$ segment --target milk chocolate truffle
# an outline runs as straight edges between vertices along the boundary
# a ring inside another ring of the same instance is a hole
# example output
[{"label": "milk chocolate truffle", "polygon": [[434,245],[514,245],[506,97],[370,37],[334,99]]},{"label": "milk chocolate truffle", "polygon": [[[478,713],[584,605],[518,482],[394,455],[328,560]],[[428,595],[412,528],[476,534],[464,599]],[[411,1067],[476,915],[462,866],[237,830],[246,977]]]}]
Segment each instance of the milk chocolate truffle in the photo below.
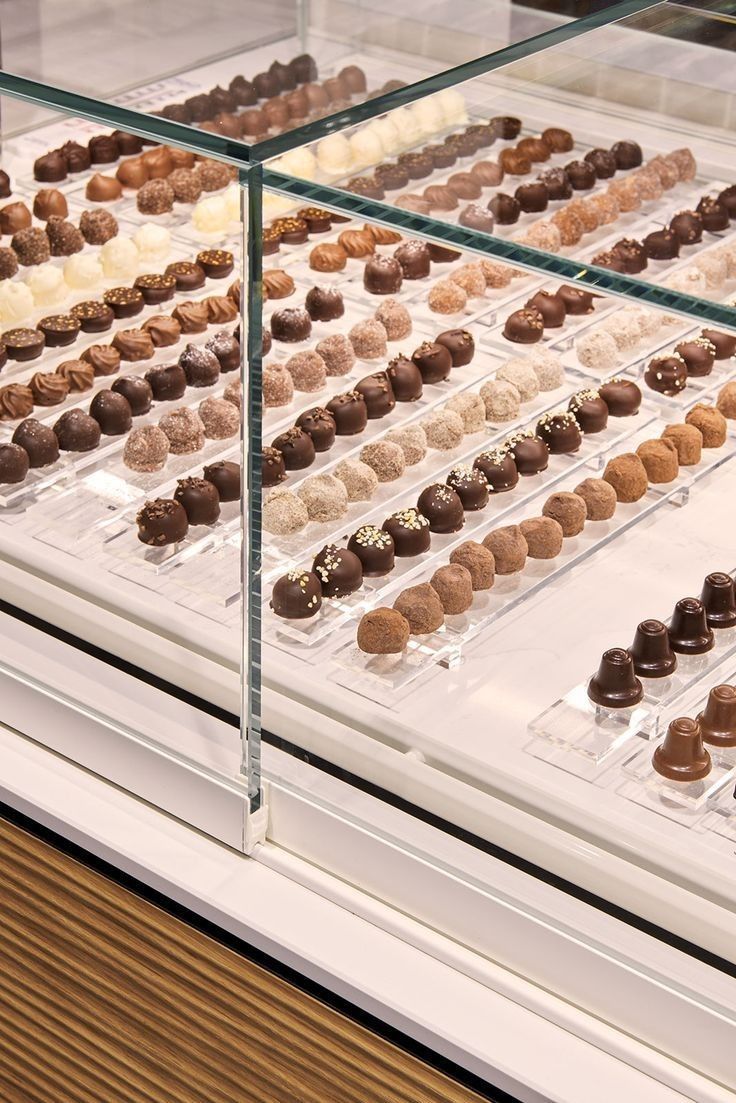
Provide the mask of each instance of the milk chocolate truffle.
[{"label": "milk chocolate truffle", "polygon": [[528,557],[536,559],[550,559],[556,557],[562,549],[563,531],[558,521],[548,516],[530,518],[521,522],[519,527],[526,541],[528,550]]},{"label": "milk chocolate truffle", "polygon": [[399,356],[390,361],[386,373],[395,399],[400,402],[414,401],[420,398],[423,392],[423,379],[419,368],[413,361],[401,356]]},{"label": "milk chocolate truffle", "polygon": [[78,408],[64,412],[52,427],[57,438],[60,449],[65,451],[84,452],[92,450],[99,445],[101,433],[100,426],[96,419]]},{"label": "milk chocolate truffle", "polygon": [[641,148],[637,143],[631,140],[624,140],[616,142],[610,149],[616,160],[617,169],[630,169],[639,167],[643,161],[643,156]]},{"label": "milk chocolate truffle", "polygon": [[459,615],[468,610],[473,602],[473,592],[472,577],[468,569],[460,563],[455,562],[439,567],[434,573],[431,580],[431,588],[437,593],[443,610],[446,615]]},{"label": "milk chocolate truffle", "polygon": [[357,645],[364,653],[384,655],[397,654],[405,650],[410,634],[410,627],[404,616],[395,609],[379,608],[364,614],[359,624],[357,634]]},{"label": "milk chocolate truffle", "polygon": [[555,293],[541,290],[526,302],[525,309],[536,311],[541,314],[544,328],[558,328],[564,325],[567,311],[563,299]]},{"label": "milk chocolate truffle", "polygon": [[650,233],[645,236],[642,243],[644,250],[649,258],[659,260],[670,260],[679,256],[680,248],[680,241],[678,235],[670,229],[662,229]]},{"label": "milk chocolate truffle", "polygon": [[136,200],[137,209],[144,214],[155,216],[171,211],[174,203],[174,191],[165,179],[152,179],[143,184],[137,193]]},{"label": "milk chocolate truffle", "polygon": [[23,447],[15,443],[1,443],[0,448],[0,484],[16,484],[23,481],[28,473],[30,464],[28,454]]},{"label": "milk chocolate truffle", "polygon": [[703,739],[706,743],[722,747],[731,747],[736,746],[736,687],[726,684],[717,686],[710,690],[705,708],[696,719]]},{"label": "milk chocolate truffle", "polygon": [[505,575],[516,573],[522,570],[526,563],[528,548],[526,540],[519,526],[511,525],[498,528],[486,535],[482,542],[484,547],[491,552],[494,558],[496,574]]},{"label": "milk chocolate truffle", "polygon": [[409,624],[411,633],[417,635],[425,635],[435,631],[441,627],[444,622],[444,611],[442,603],[435,589],[427,583],[414,586],[402,591],[394,603],[394,609],[401,613]]},{"label": "milk chocolate truffle", "polygon": [[104,175],[96,172],[89,180],[86,186],[85,195],[88,200],[92,202],[111,202],[119,199],[122,195],[122,186],[119,180],[114,177]]},{"label": "milk chocolate truffle", "polygon": [[360,588],[363,580],[363,570],[361,562],[357,555],[349,550],[330,544],[321,549],[313,561],[312,570],[318,579],[323,597],[330,598],[346,597]]},{"label": "milk chocolate truffle", "polygon": [[652,358],[648,365],[644,377],[646,384],[653,390],[664,395],[671,396],[678,394],[687,386],[687,367],[683,358],[678,353],[670,356]]},{"label": "milk chocolate truffle", "polygon": [[67,163],[60,151],[51,151],[35,160],[33,168],[34,177],[38,182],[51,183],[59,182],[67,178]]},{"label": "milk chocolate truffle", "polygon": [[587,478],[575,488],[574,494],[584,500],[586,507],[586,520],[591,521],[601,521],[610,519],[615,512],[617,501],[616,493],[612,486],[602,479],[594,478]]},{"label": "milk chocolate truffle", "polygon": [[145,375],[145,380],[150,386],[153,397],[156,401],[171,401],[181,398],[185,391],[187,383],[186,376],[182,367],[178,363],[151,368]]},{"label": "milk chocolate truffle", "polygon": [[643,245],[635,239],[626,238],[617,242],[612,249],[613,254],[622,264],[622,271],[627,274],[636,275],[643,271],[647,266],[647,256]]},{"label": "milk chocolate truffle", "polygon": [[150,384],[146,379],[136,376],[124,376],[114,382],[111,387],[112,391],[123,396],[127,400],[132,416],[140,416],[150,411],[153,395]]},{"label": "milk chocolate truffle", "polygon": [[525,175],[531,171],[532,163],[529,157],[515,148],[503,149],[499,155],[499,162],[507,175]]},{"label": "milk chocolate truffle", "polygon": [[477,162],[469,169],[470,174],[478,180],[482,187],[496,187],[502,183],[504,176],[504,170],[498,162],[484,160]]},{"label": "milk chocolate truffle", "polygon": [[600,396],[605,401],[611,417],[634,416],[640,408],[642,395],[639,388],[633,381],[620,378],[615,378],[601,385],[599,389]]},{"label": "milk chocolate truffle", "polygon": [[423,342],[414,352],[412,356],[412,362],[420,371],[423,384],[435,384],[449,378],[453,366],[451,353],[445,344],[430,342]]},{"label": "milk chocolate truffle", "polygon": [[3,332],[2,337],[2,342],[10,359],[23,362],[34,359],[41,355],[45,346],[45,339],[43,334],[40,330],[26,327],[19,327]]},{"label": "milk chocolate truffle", "polygon": [[401,289],[403,275],[401,266],[397,258],[377,255],[369,258],[366,263],[364,270],[363,285],[368,292],[381,295],[394,294]]},{"label": "milk chocolate truffle", "polygon": [[473,462],[473,467],[484,475],[491,492],[500,493],[513,489],[518,483],[519,474],[513,457],[503,448],[496,448],[480,453]]},{"label": "milk chocolate truffle", "polygon": [[137,516],[138,536],[140,541],[150,546],[159,547],[177,543],[186,537],[188,529],[187,513],[180,503],[171,499],[160,499],[146,503]]},{"label": "milk chocolate truffle", "polygon": [[727,207],[713,197],[705,196],[700,199],[695,211],[700,215],[704,229],[714,233],[727,229],[729,225],[729,213]]},{"label": "milk chocolate truffle", "polygon": [[598,391],[590,389],[579,392],[570,399],[568,409],[575,419],[582,432],[586,434],[593,434],[603,431],[607,425],[609,413],[608,407]]},{"label": "milk chocolate truffle", "polygon": [[489,499],[489,492],[488,483],[482,471],[468,465],[460,465],[452,469],[447,477],[446,482],[457,494],[465,511],[475,511],[485,508]]},{"label": "milk chocolate truffle", "polygon": [[419,496],[417,507],[420,513],[427,518],[432,532],[441,533],[448,533],[459,531],[464,525],[464,512],[460,496],[451,488],[439,483],[435,483],[425,488]]},{"label": "milk chocolate truffle", "polygon": [[562,530],[563,537],[569,538],[579,534],[583,530],[587,517],[587,507],[585,499],[577,493],[561,492],[556,492],[547,499],[543,507],[543,515],[551,518],[558,522]]},{"label": "milk chocolate truffle", "polygon": [[497,223],[501,225],[509,225],[518,221],[521,211],[521,206],[518,199],[504,193],[498,193],[489,202],[488,207]]},{"label": "milk chocolate truffle", "polygon": [[310,436],[316,452],[324,452],[329,450],[334,443],[336,432],[335,420],[327,410],[321,407],[315,407],[302,413],[296,421],[296,426]]},{"label": "milk chocolate truffle", "polygon": [[35,227],[27,227],[16,232],[12,237],[11,246],[14,251],[21,266],[30,266],[44,263],[50,259],[50,245],[48,237],[44,231]]},{"label": "milk chocolate truffle", "polygon": [[702,435],[696,426],[685,424],[674,424],[666,427],[662,434],[663,439],[669,440],[674,446],[677,453],[678,462],[682,466],[691,466],[700,462],[702,454]]},{"label": "milk chocolate truffle", "polygon": [[150,177],[149,170],[145,161],[143,158],[132,158],[123,162],[116,170],[116,178],[123,187],[128,187],[138,190]]},{"label": "milk chocolate truffle", "polygon": [[458,224],[463,227],[481,232],[488,233],[492,233],[495,223],[495,219],[489,210],[478,204],[472,203],[462,209],[458,220]]},{"label": "milk chocolate truffle", "polygon": [[51,215],[47,221],[46,232],[49,242],[51,256],[70,256],[81,251],[84,246],[84,239],[79,229],[71,223],[55,215]]},{"label": "milk chocolate truffle", "polygon": [[205,479],[196,477],[189,477],[178,480],[174,498],[184,509],[190,525],[212,525],[217,521],[220,515],[220,501],[218,493],[214,485]]},{"label": "milk chocolate truffle", "polygon": [[607,179],[614,176],[617,170],[617,164],[615,155],[611,152],[603,149],[598,148],[592,150],[585,154],[584,160],[592,166],[598,179]]},{"label": "milk chocolate truffle", "polygon": [[313,287],[308,292],[305,301],[306,310],[313,321],[329,321],[341,317],[344,313],[344,302],[342,294],[336,287]]},{"label": "milk chocolate truffle", "polygon": [[715,359],[719,360],[729,359],[736,354],[736,334],[732,334],[710,329],[702,329],[701,336],[713,344],[716,350]]},{"label": "milk chocolate truffle", "polygon": [[119,228],[118,223],[114,216],[108,211],[98,209],[83,212],[80,218],[79,228],[88,244],[101,245],[117,235]]},{"label": "milk chocolate truffle", "polygon": [[367,408],[363,397],[358,391],[353,391],[334,396],[326,405],[326,409],[332,416],[335,422],[337,435],[355,435],[362,432],[366,428],[368,417]]},{"label": "milk chocolate truffle", "polygon": [[51,215],[67,218],[68,213],[68,206],[65,196],[56,188],[38,190],[34,198],[33,205],[33,214],[39,219],[46,222]]},{"label": "milk chocolate truffle", "polygon": [[506,319],[503,332],[504,337],[512,342],[525,344],[534,343],[542,339],[544,328],[543,318],[539,310],[525,308],[512,312]]},{"label": "milk chocolate truffle", "polygon": [[56,462],[59,457],[59,442],[52,428],[29,417],[18,425],[13,434],[12,444],[21,447],[27,455],[30,468],[44,467]]},{"label": "milk chocolate truffle", "polygon": [[675,354],[681,357],[686,366],[688,376],[695,377],[704,377],[711,373],[716,357],[716,348],[714,344],[702,336],[691,340],[680,342],[675,348]]},{"label": "milk chocolate truffle", "polygon": [[512,435],[506,443],[507,449],[516,466],[519,475],[529,476],[545,471],[548,465],[549,449],[546,443],[530,430],[522,430]]},{"label": "milk chocolate truffle", "polygon": [[638,501],[646,494],[648,487],[648,479],[646,469],[639,456],[633,453],[625,453],[610,460],[607,464],[602,478],[611,485],[616,493],[617,501],[621,503],[632,503]]},{"label": "milk chocolate truffle", "polygon": [[724,385],[718,393],[716,404],[717,409],[729,420],[736,420],[736,382],[729,382]]},{"label": "milk chocolate truffle", "polygon": [[298,307],[289,307],[274,311],[271,320],[271,333],[275,340],[291,343],[297,343],[308,339],[312,328],[310,316],[304,308]]},{"label": "milk chocolate truffle", "polygon": [[733,579],[726,572],[714,572],[705,577],[701,598],[706,614],[707,623],[710,628],[718,630],[735,627],[736,623],[736,592]]},{"label": "milk chocolate truffle", "polygon": [[714,407],[703,404],[698,404],[686,414],[685,422],[698,428],[702,435],[704,448],[717,448],[725,444],[727,433],[727,421],[719,411]]},{"label": "milk chocolate truffle", "polygon": [[677,602],[670,622],[669,631],[670,642],[673,650],[679,654],[699,655],[707,652],[713,648],[715,643],[713,631],[707,624],[705,608],[701,600],[694,598],[683,598]]},{"label": "milk chocolate truffle", "polygon": [[390,534],[372,525],[363,525],[350,536],[348,543],[348,550],[355,554],[361,562],[364,576],[369,577],[383,576],[391,571],[394,566],[394,542]]},{"label": "milk chocolate truffle", "polygon": [[643,686],[634,671],[633,659],[629,652],[622,648],[614,648],[605,652],[602,656],[597,674],[588,683],[588,697],[597,705],[612,709],[632,707],[640,702],[643,696]]},{"label": "milk chocolate truffle", "polygon": [[637,447],[637,454],[644,464],[649,482],[654,484],[671,483],[677,476],[679,472],[678,454],[674,442],[667,438],[645,441]]}]

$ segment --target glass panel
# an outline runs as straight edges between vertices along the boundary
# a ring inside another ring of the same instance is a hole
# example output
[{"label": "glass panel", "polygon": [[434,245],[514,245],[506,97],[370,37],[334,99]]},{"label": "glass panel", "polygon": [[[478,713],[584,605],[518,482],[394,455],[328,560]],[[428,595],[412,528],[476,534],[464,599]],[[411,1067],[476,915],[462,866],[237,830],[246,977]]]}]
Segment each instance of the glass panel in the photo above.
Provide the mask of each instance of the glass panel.
[{"label": "glass panel", "polygon": [[[137,701],[128,709],[108,700],[103,687],[49,682],[47,688],[199,772],[238,785],[241,768],[241,683],[245,683],[245,730],[253,734],[249,777],[254,804],[259,796],[258,683],[249,689],[242,660],[251,658],[242,638],[243,606],[243,519],[241,472],[249,445],[242,428],[243,363],[240,341],[241,282],[247,226],[244,218],[247,172],[177,147],[162,146],[67,114],[46,114],[43,122],[3,141],[0,181],[0,265],[0,568],[4,600],[14,607],[39,614],[33,595],[39,578],[48,589],[41,619],[102,650],[110,662],[194,705],[203,715],[201,730],[164,713],[140,729]],[[16,676],[46,686],[44,668],[24,671],[20,656],[6,649],[1,663]]]},{"label": "glass panel", "polygon": [[497,255],[537,264],[543,260],[524,251],[530,247],[555,257],[543,263],[561,273],[600,285],[602,268],[615,277],[610,286],[672,309],[705,310],[704,300],[718,305],[721,320],[734,322],[736,186],[734,182],[733,133],[736,105],[733,73],[735,21],[665,4],[447,88],[366,124],[350,127],[268,163],[270,170],[309,182],[311,189],[271,177],[271,182],[293,192],[330,201],[329,187],[360,196],[365,203],[352,209],[393,221],[384,204],[411,214],[403,225],[465,245],[474,240]]}]

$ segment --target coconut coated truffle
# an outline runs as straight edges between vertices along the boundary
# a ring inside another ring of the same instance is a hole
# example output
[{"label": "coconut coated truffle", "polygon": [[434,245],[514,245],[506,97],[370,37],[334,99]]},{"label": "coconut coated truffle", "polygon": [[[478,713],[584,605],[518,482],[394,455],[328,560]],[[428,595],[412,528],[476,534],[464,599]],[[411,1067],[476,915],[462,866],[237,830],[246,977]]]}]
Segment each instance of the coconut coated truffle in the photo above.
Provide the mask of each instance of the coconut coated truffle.
[{"label": "coconut coated truffle", "polygon": [[341,376],[349,373],[354,365],[356,357],[350,340],[344,334],[334,334],[324,338],[317,343],[315,352],[322,358],[328,376]]},{"label": "coconut coated truffle", "polygon": [[277,363],[266,365],[263,370],[262,385],[263,400],[266,408],[273,408],[287,405],[292,401],[294,394],[294,383],[291,375],[284,365]]},{"label": "coconut coated truffle", "polygon": [[637,448],[637,454],[644,465],[649,482],[657,484],[672,482],[676,478],[679,471],[678,453],[674,442],[666,438],[643,441]]},{"label": "coconut coated truffle", "polygon": [[378,487],[378,477],[372,468],[361,460],[346,458],[339,463],[335,470],[335,476],[344,484],[349,502],[364,501],[369,501]]},{"label": "coconut coated truffle", "polygon": [[681,466],[691,466],[700,462],[702,455],[703,438],[701,432],[694,424],[673,424],[666,427],[662,434],[662,438],[671,441],[677,450],[678,461]]},{"label": "coconut coated truffle", "polygon": [[612,335],[601,330],[595,330],[583,333],[575,341],[575,349],[578,359],[583,366],[604,373],[616,367],[618,360],[618,347]]},{"label": "coconut coated truffle", "polygon": [[582,498],[586,506],[586,520],[591,521],[601,521],[610,519],[615,512],[617,501],[616,493],[612,485],[602,479],[594,478],[588,478],[575,488],[574,495]]},{"label": "coconut coated truffle", "polygon": [[300,531],[307,525],[309,518],[306,505],[296,494],[285,488],[277,488],[264,501],[262,511],[262,522],[264,531],[279,536],[290,536]]},{"label": "coconut coated truffle", "polygon": [[405,462],[403,450],[399,445],[385,440],[379,440],[363,447],[360,453],[360,460],[374,470],[379,482],[383,483],[393,481],[401,477],[405,469]]},{"label": "coconut coated truffle", "polygon": [[322,523],[338,520],[346,514],[348,506],[348,498],[345,486],[337,477],[329,474],[322,474],[311,476],[306,478],[297,491],[299,497],[305,506],[310,520]]},{"label": "coconut coated truffle", "polygon": [[559,522],[550,517],[545,516],[528,519],[522,522],[519,527],[527,545],[529,558],[537,559],[550,559],[556,557],[562,549],[563,531]]},{"label": "coconut coated truffle", "polygon": [[500,423],[514,420],[519,417],[521,400],[518,389],[512,383],[495,379],[483,384],[480,391],[480,396],[484,403],[487,420]]},{"label": "coconut coated truffle", "polygon": [[509,383],[515,387],[519,394],[521,402],[531,401],[539,395],[540,387],[538,376],[531,363],[525,358],[518,357],[507,361],[498,371],[496,376],[497,380]]},{"label": "coconut coated truffle", "polygon": [[304,392],[315,392],[325,386],[327,373],[325,364],[321,356],[313,350],[307,350],[293,354],[286,362],[286,369],[291,376],[295,390]]},{"label": "coconut coated truffle", "polygon": [[431,580],[431,586],[438,596],[445,614],[450,615],[458,615],[464,612],[472,605],[473,597],[472,577],[468,569],[460,564],[452,563],[438,568],[434,573]]},{"label": "coconut coated truffle", "polygon": [[453,449],[462,442],[464,435],[464,429],[461,417],[453,411],[444,410],[431,414],[424,420],[423,425],[429,447],[444,451]]},{"label": "coconut coated truffle", "polygon": [[427,451],[427,438],[423,427],[417,423],[391,429],[385,436],[385,440],[398,445],[402,449],[406,465],[411,466],[419,463],[425,458]]},{"label": "coconut coated truffle", "polygon": [[693,425],[699,429],[702,435],[704,448],[719,448],[726,442],[727,428],[726,419],[720,411],[714,407],[703,404],[698,404],[689,411],[685,419],[687,424]]},{"label": "coconut coated truffle", "polygon": [[377,309],[374,316],[375,320],[383,326],[389,341],[401,340],[409,336],[412,331],[412,322],[409,312],[405,306],[392,298],[387,298]]},{"label": "coconut coated truffle", "polygon": [[394,603],[394,608],[407,620],[412,634],[419,635],[425,635],[435,631],[441,627],[444,622],[444,611],[442,603],[437,593],[430,584],[426,583],[407,588],[400,594]]},{"label": "coconut coated truffle", "polygon": [[364,614],[359,624],[357,634],[357,645],[366,654],[398,654],[404,650],[408,642],[410,634],[410,625],[404,616],[395,609],[383,607]]},{"label": "coconut coated truffle", "polygon": [[383,325],[375,319],[369,319],[355,324],[350,330],[349,337],[356,357],[366,360],[374,360],[387,356],[387,334]]},{"label": "coconut coated truffle", "polygon": [[554,390],[563,385],[565,381],[564,370],[560,356],[552,350],[540,346],[530,351],[527,359],[537,376],[540,391],[545,392]]},{"label": "coconut coated truffle", "polygon": [[641,459],[635,453],[625,453],[610,460],[607,465],[603,474],[603,479],[612,486],[620,503],[632,503],[638,501],[646,494],[648,487],[647,473]]},{"label": "coconut coated truffle", "polygon": [[564,537],[572,537],[578,534],[583,530],[587,516],[587,506],[585,500],[576,493],[562,492],[556,492],[547,499],[543,507],[543,515],[558,521]]},{"label": "coconut coated truffle", "polygon": [[496,574],[502,575],[512,574],[522,570],[525,565],[528,552],[527,542],[519,526],[511,525],[495,529],[484,538],[482,543],[494,556]]},{"label": "coconut coated truffle", "polygon": [[450,563],[460,565],[467,569],[470,574],[473,591],[482,591],[492,588],[495,577],[495,561],[492,552],[486,547],[474,541],[466,541],[454,550],[450,556]]},{"label": "coconut coated truffle", "polygon": [[454,396],[446,403],[445,410],[457,413],[462,420],[465,433],[475,433],[484,429],[486,416],[485,404],[480,395],[469,392],[463,392]]}]

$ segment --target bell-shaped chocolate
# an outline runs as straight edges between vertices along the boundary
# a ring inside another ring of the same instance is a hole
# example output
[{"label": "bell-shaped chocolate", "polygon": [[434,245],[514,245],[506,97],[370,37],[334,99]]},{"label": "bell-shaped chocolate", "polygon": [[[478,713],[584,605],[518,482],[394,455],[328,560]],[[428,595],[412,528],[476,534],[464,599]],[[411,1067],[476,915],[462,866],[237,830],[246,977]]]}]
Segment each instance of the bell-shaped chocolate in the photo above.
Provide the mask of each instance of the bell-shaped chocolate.
[{"label": "bell-shaped chocolate", "polygon": [[640,677],[649,678],[662,678],[671,675],[676,668],[677,660],[670,644],[667,628],[661,621],[650,619],[642,622],[638,625],[633,643],[629,650],[634,666],[635,673]]},{"label": "bell-shaped chocolate", "polygon": [[652,761],[654,769],[662,776],[668,779],[685,783],[699,780],[707,776],[711,769],[710,755],[704,746],[700,727],[698,721],[685,717],[671,721],[663,743],[655,749]]},{"label": "bell-shaped chocolate", "polygon": [[736,746],[736,687],[728,684],[722,684],[711,689],[704,710],[698,715],[697,719],[704,742],[723,747],[729,747]]},{"label": "bell-shaped chocolate", "polygon": [[672,648],[677,654],[696,655],[706,653],[714,647],[714,634],[707,624],[705,608],[701,600],[689,597],[678,600],[673,613],[669,629],[669,637]]},{"label": "bell-shaped chocolate", "polygon": [[708,627],[715,630],[733,627],[736,623],[736,590],[733,579],[727,574],[723,572],[713,572],[706,577],[701,595],[701,600],[705,608]]},{"label": "bell-shaped chocolate", "polygon": [[588,696],[595,704],[608,708],[624,708],[633,706],[641,700],[643,695],[643,687],[635,673],[633,661],[629,652],[622,648],[614,648],[605,652],[602,656],[597,674],[590,681],[588,687]]}]

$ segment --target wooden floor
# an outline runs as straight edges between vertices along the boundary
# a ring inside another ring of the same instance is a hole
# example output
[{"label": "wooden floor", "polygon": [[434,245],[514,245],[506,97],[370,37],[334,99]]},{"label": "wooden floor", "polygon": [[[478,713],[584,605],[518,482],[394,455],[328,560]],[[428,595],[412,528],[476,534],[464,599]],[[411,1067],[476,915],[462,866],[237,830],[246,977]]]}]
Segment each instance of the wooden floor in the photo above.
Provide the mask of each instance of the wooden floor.
[{"label": "wooden floor", "polygon": [[306,994],[4,820],[0,819],[0,1100],[4,1103],[477,1103],[479,1097]]}]

